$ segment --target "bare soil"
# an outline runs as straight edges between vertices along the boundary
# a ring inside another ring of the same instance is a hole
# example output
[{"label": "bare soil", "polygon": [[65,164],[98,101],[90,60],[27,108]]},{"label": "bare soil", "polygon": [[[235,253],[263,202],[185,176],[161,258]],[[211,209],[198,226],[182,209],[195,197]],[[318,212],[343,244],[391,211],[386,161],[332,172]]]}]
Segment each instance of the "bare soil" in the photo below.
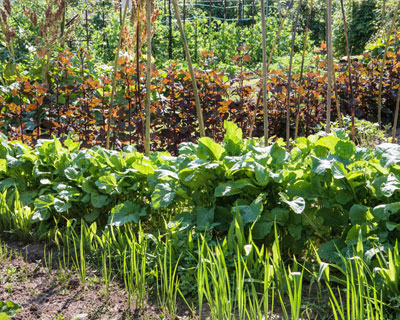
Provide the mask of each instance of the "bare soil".
[{"label": "bare soil", "polygon": [[46,320],[70,320],[80,315],[79,319],[94,319],[98,320],[115,319],[168,319],[160,316],[161,312],[156,306],[148,305],[145,310],[135,310],[134,306],[128,309],[128,301],[126,291],[117,283],[111,283],[109,297],[107,297],[104,284],[99,277],[89,274],[86,284],[81,284],[77,276],[65,270],[54,269],[50,271],[45,266],[43,256],[44,246],[40,244],[26,245],[16,242],[6,242],[6,246],[9,251],[13,252],[12,257],[4,260],[0,259],[0,301],[12,301],[21,305],[23,309],[12,319],[19,320],[37,319]]}]

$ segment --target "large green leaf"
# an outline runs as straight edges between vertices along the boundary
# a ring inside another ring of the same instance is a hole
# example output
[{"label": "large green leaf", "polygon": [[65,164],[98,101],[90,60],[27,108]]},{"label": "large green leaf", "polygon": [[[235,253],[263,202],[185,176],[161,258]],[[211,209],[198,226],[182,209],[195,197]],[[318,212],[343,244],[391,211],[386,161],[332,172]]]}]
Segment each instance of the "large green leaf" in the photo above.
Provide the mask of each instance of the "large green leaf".
[{"label": "large green leaf", "polygon": [[252,183],[250,179],[240,179],[236,181],[231,181],[224,183],[219,184],[215,190],[215,194],[214,192],[215,197],[223,197],[235,195],[241,193],[243,189],[250,187],[256,187]]},{"label": "large green leaf", "polygon": [[388,220],[391,214],[395,214],[400,213],[400,202],[394,202],[396,203],[385,204],[379,205],[373,208],[372,213],[377,220],[380,221],[384,221]]},{"label": "large green leaf", "polygon": [[255,199],[250,205],[237,205],[232,207],[233,213],[234,216],[238,211],[240,213],[243,223],[244,224],[245,224],[256,221],[258,217],[262,214],[263,210],[263,196],[261,195]]},{"label": "large green leaf", "polygon": [[100,177],[95,183],[99,190],[107,194],[111,194],[118,190],[118,185],[117,180],[115,174],[108,174],[110,175],[102,176]]},{"label": "large green leaf", "polygon": [[102,195],[97,193],[91,193],[91,204],[92,204],[94,208],[101,208],[109,204],[110,202],[110,197],[106,195]]},{"label": "large green leaf", "polygon": [[288,195],[290,198],[297,197],[302,197],[308,200],[313,200],[317,197],[318,193],[318,192],[315,187],[312,183],[304,180],[298,180],[288,186]]},{"label": "large green leaf", "polygon": [[0,173],[8,171],[7,170],[7,161],[4,159],[0,159]]},{"label": "large green leaf", "polygon": [[157,185],[156,185],[151,197],[151,206],[155,209],[166,207],[172,202],[175,196],[175,191],[171,186],[169,183],[161,183]]},{"label": "large green leaf", "polygon": [[341,140],[337,142],[335,146],[335,150],[336,154],[345,159],[350,159],[354,154],[356,149],[355,144],[351,141],[345,141]]},{"label": "large green leaf", "polygon": [[351,208],[349,212],[349,216],[352,224],[357,225],[355,224],[361,225],[366,222],[372,219],[373,217],[369,211],[369,208],[362,205],[354,204]]},{"label": "large green leaf", "polygon": [[334,160],[330,159],[323,159],[313,156],[311,156],[312,162],[312,171],[317,174],[319,175],[323,175],[327,172],[326,171],[331,169],[334,162]]},{"label": "large green leaf", "polygon": [[208,137],[202,137],[204,138],[200,138],[198,142],[200,147],[205,151],[205,157],[212,160],[220,160],[225,151],[224,147],[217,143],[212,139]]},{"label": "large green leaf", "polygon": [[119,204],[112,209],[108,220],[108,224],[119,227],[125,224],[133,222],[137,224],[140,220],[140,218],[146,216],[146,208],[142,207],[141,206],[130,201],[126,201],[123,203]]},{"label": "large green leaf", "polygon": [[55,198],[54,201],[54,207],[56,211],[61,213],[67,211],[71,208],[71,204],[70,202],[66,202],[57,198]]},{"label": "large green leaf", "polygon": [[239,155],[241,152],[243,144],[242,139],[242,135],[243,137],[242,131],[234,122],[228,121],[224,121],[224,127],[226,131],[226,133],[224,137],[225,147],[226,152],[230,155]]},{"label": "large green leaf", "polygon": [[196,215],[196,223],[197,227],[201,228],[205,228],[212,227],[212,226],[214,219],[214,212],[215,208],[214,207],[210,208],[199,207],[195,207],[194,212],[195,217]]},{"label": "large green leaf", "polygon": [[296,214],[300,214],[304,211],[306,203],[305,202],[304,198],[300,197],[296,197],[292,199],[294,200],[289,200],[287,196],[284,194],[280,193],[280,197],[281,201],[287,204]]},{"label": "large green leaf", "polygon": [[400,163],[400,145],[396,144],[384,143],[383,144],[376,146],[374,151],[377,158],[380,159],[385,167]]},{"label": "large green leaf", "polygon": [[34,204],[36,209],[42,209],[47,208],[53,205],[54,203],[54,196],[50,194],[46,194],[48,195],[43,195],[35,199]]},{"label": "large green leaf", "polygon": [[0,320],[6,320],[10,319],[22,310],[22,308],[20,305],[15,303],[11,301],[0,301]]},{"label": "large green leaf", "polygon": [[379,197],[388,197],[386,198],[392,197],[395,192],[400,189],[400,179],[392,174],[391,174],[387,176],[380,176],[373,181],[372,184],[374,186],[376,194]]}]

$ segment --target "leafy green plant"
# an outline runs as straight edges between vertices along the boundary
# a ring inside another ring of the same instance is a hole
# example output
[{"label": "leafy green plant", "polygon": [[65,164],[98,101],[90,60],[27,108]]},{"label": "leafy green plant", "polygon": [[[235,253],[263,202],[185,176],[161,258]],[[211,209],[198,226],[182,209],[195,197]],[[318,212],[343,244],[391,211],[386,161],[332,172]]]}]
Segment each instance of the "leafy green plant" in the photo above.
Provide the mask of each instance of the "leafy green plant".
[{"label": "leafy green plant", "polygon": [[19,305],[11,301],[0,301],[0,319],[2,320],[6,320],[10,319],[22,310],[22,307]]}]

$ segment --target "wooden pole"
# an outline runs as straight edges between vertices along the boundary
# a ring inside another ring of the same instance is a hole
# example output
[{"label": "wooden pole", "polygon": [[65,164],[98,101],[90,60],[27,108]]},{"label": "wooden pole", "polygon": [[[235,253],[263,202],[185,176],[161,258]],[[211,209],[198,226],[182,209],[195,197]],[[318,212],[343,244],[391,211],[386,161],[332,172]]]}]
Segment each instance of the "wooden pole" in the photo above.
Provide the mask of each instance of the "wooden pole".
[{"label": "wooden pole", "polygon": [[169,41],[168,50],[168,54],[170,61],[172,58],[172,17],[171,4],[171,0],[168,0],[168,8],[169,26]]},{"label": "wooden pole", "polygon": [[205,130],[203,118],[202,109],[200,103],[196,80],[190,54],[187,44],[186,37],[183,28],[178,7],[177,0],[172,0],[177,21],[178,27],[180,31],[185,52],[189,70],[191,77],[193,89],[195,100],[197,114],[199,125],[200,137],[205,137]]},{"label": "wooden pole", "polygon": [[288,75],[287,96],[286,118],[286,146],[289,150],[290,142],[290,100],[291,90],[292,70],[293,58],[295,41],[297,25],[300,11],[302,3],[302,0],[299,0],[299,2],[295,20],[294,20],[292,28],[292,32],[291,47],[289,65]]},{"label": "wooden pole", "polygon": [[[267,73],[269,72],[269,68],[277,43],[284,24],[289,14],[291,6],[292,6],[293,2],[293,0],[291,0],[291,2],[286,12],[286,13],[281,22],[277,33],[275,37],[274,41],[269,57],[267,65]],[[263,91],[262,87],[258,93],[257,101],[254,112],[253,111],[253,116],[250,123],[250,128],[249,137],[252,138],[253,134],[254,127],[256,119],[257,112]]]},{"label": "wooden pole", "polygon": [[[266,87],[267,83],[267,74],[268,70],[266,56],[266,32],[265,9],[265,0],[261,0],[261,14],[262,36],[262,57],[263,61],[262,90],[263,96],[264,128],[264,143],[266,147],[268,145],[269,135],[269,125],[267,99],[267,91]],[[257,110],[254,110],[255,115]]]},{"label": "wooden pole", "polygon": [[147,55],[146,78],[146,100],[145,107],[146,111],[145,138],[145,152],[146,156],[150,156],[150,121],[151,113],[150,109],[151,97],[151,54],[152,45],[151,41],[152,37],[151,20],[151,0],[146,0],[146,16],[147,38]]},{"label": "wooden pole", "polygon": [[86,33],[87,47],[88,53],[90,49],[89,41],[90,43],[89,36],[89,31],[88,16],[88,10],[85,11],[86,28]]},{"label": "wooden pole", "polygon": [[400,6],[400,1],[398,1],[397,4],[396,8],[394,9],[391,24],[387,33],[386,40],[385,48],[381,64],[380,71],[379,87],[378,98],[378,123],[380,129],[381,127],[381,120],[382,100],[383,80],[383,76],[386,63],[387,53],[389,47],[391,34],[392,34],[396,21],[398,17],[398,13]]},{"label": "wooden pole", "polygon": [[397,93],[396,103],[396,107],[394,116],[394,120],[392,132],[392,143],[396,143],[396,135],[398,119],[399,114],[400,100],[400,84],[399,82],[399,87]]},{"label": "wooden pole", "polygon": [[109,107],[108,121],[107,125],[106,142],[106,148],[109,149],[110,147],[110,139],[112,120],[113,106],[116,88],[116,78],[118,66],[119,54],[121,46],[123,32],[126,16],[128,4],[126,2],[124,10],[121,24],[121,28],[119,36],[119,39],[115,56],[114,67],[112,85],[111,99]]},{"label": "wooden pole", "polygon": [[301,90],[303,83],[304,64],[305,60],[305,55],[307,46],[307,42],[308,38],[309,28],[313,6],[313,0],[311,0],[310,5],[306,28],[304,38],[302,57],[301,67],[300,74],[300,79],[298,96],[296,110],[296,111],[295,134],[294,139],[296,139],[298,135],[299,122],[300,118],[300,105],[301,97],[302,93]]},{"label": "wooden pole", "polygon": [[352,137],[352,141],[355,142],[355,112],[354,99],[352,81],[352,76],[350,52],[348,37],[348,32],[345,12],[343,0],[340,0],[341,7],[343,20],[344,24],[344,30],[346,45],[347,60],[348,74],[349,81],[350,97],[351,109],[352,127],[351,131]]},{"label": "wooden pole", "polygon": [[331,132],[331,115],[332,93],[332,77],[333,57],[332,34],[332,0],[326,0],[327,4],[327,44],[328,66],[328,76],[327,95],[327,99],[326,122],[326,132],[329,133]]}]

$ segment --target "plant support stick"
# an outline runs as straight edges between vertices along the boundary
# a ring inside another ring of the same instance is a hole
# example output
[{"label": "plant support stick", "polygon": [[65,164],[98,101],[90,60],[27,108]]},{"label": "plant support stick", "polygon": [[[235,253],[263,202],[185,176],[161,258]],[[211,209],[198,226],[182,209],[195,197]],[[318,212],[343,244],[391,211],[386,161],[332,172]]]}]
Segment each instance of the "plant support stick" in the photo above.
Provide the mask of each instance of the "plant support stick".
[{"label": "plant support stick", "polygon": [[400,1],[398,1],[397,4],[396,8],[394,9],[391,24],[387,33],[386,40],[385,49],[384,51],[380,69],[379,89],[378,98],[378,123],[380,129],[381,127],[381,120],[382,100],[383,78],[384,69],[386,64],[387,53],[390,41],[390,38],[394,28],[396,21],[398,17],[398,13],[400,6]]},{"label": "plant support stick", "polygon": [[327,95],[327,99],[326,122],[326,132],[330,134],[331,128],[331,111],[332,89],[332,80],[333,54],[332,49],[333,51],[332,40],[332,0],[327,0],[327,44],[328,66],[328,74]]},{"label": "plant support stick", "polygon": [[147,38],[147,54],[146,87],[146,100],[145,107],[146,111],[145,136],[145,153],[148,157],[150,153],[150,120],[151,114],[150,110],[151,88],[151,48],[152,50],[151,41],[152,34],[151,25],[151,0],[147,0],[146,3],[147,7],[146,16]]},{"label": "plant support stick", "polygon": [[110,147],[110,138],[112,121],[113,105],[116,88],[116,78],[118,65],[119,55],[120,50],[121,46],[123,31],[128,5],[128,0],[125,5],[124,11],[121,24],[121,28],[119,36],[119,38],[114,64],[114,68],[112,84],[111,101],[110,101],[108,117],[107,129],[106,138],[106,148],[109,149]]},{"label": "plant support stick", "polygon": [[[262,85],[263,99],[264,121],[264,138],[265,146],[269,145],[268,144],[268,129],[269,131],[268,124],[268,110],[267,101],[266,82],[267,72],[266,49],[266,34],[265,11],[265,0],[261,0],[261,8],[262,30],[262,47],[263,53],[262,51],[263,65]],[[254,110],[255,115],[257,110]]]},{"label": "plant support stick", "polygon": [[172,0],[177,21],[178,27],[180,31],[188,64],[188,66],[191,77],[193,87],[193,91],[195,100],[197,114],[199,125],[200,137],[205,137],[205,130],[204,126],[202,110],[199,97],[196,80],[194,72],[191,58],[187,43],[186,38],[181,21],[180,16],[177,0]]},{"label": "plant support stick", "polygon": [[340,0],[343,19],[344,25],[344,29],[346,45],[347,58],[348,72],[349,81],[350,95],[351,110],[352,126],[351,135],[352,133],[352,141],[355,142],[355,113],[354,100],[352,83],[351,62],[350,57],[350,53],[348,37],[348,33],[346,19],[343,0]]},{"label": "plant support stick", "polygon": [[[267,72],[268,74],[270,64],[272,60],[273,54],[275,50],[277,43],[285,21],[289,14],[291,6],[292,6],[293,2],[293,0],[292,0],[288,7],[285,15],[282,20],[277,33],[275,37],[274,41],[269,57],[267,65]],[[257,112],[262,93],[263,93],[262,89],[262,87],[258,93],[258,96],[257,101],[254,112],[253,111],[253,116],[250,123],[250,128],[249,137],[251,138],[253,134],[254,127],[256,119]]]},{"label": "plant support stick", "polygon": [[300,104],[302,92],[303,76],[304,68],[305,56],[307,45],[308,35],[309,31],[309,27],[311,19],[312,10],[313,6],[313,0],[311,0],[310,4],[308,20],[307,19],[307,24],[305,32],[304,39],[302,57],[300,76],[300,80],[298,96],[297,102],[296,115],[295,130],[295,134],[294,139],[296,139],[298,135],[298,131],[300,116]]},{"label": "plant support stick", "polygon": [[292,70],[293,58],[295,41],[297,25],[300,11],[302,3],[302,0],[299,1],[299,2],[295,20],[293,21],[292,32],[291,47],[289,65],[288,75],[287,94],[287,99],[286,120],[286,145],[287,149],[289,149],[290,137],[290,100],[291,90]]}]

